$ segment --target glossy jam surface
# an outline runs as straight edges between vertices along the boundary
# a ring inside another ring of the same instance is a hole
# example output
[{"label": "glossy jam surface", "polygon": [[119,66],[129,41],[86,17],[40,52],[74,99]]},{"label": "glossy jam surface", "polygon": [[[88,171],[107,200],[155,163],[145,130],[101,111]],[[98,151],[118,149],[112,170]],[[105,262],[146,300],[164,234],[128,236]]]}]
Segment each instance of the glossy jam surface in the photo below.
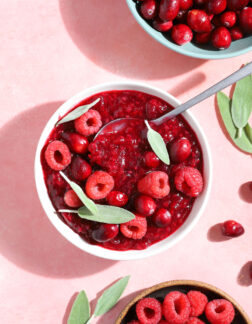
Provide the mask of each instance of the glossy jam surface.
[{"label": "glossy jam surface", "polygon": [[[146,127],[143,120],[146,119],[150,120],[158,117],[172,109],[170,105],[158,98],[141,92],[133,91],[111,91],[97,94],[81,102],[77,106],[90,103],[100,97],[100,101],[95,107],[102,117],[103,126],[110,121],[118,118],[127,117],[137,118],[136,120],[132,120],[115,133],[99,135],[94,139],[93,135],[88,137],[89,143],[88,152],[79,155],[85,160],[92,166],[92,171],[100,170],[108,172],[114,179],[115,185],[113,189],[127,194],[129,202],[123,207],[135,213],[135,207],[134,203],[137,196],[137,182],[151,171],[163,171],[168,174],[171,188],[169,195],[161,199],[154,199],[158,208],[166,208],[171,215],[171,221],[168,227],[156,227],[153,217],[147,217],[148,226],[146,235],[141,239],[135,240],[123,236],[120,232],[112,239],[104,243],[93,240],[93,232],[97,231],[100,224],[79,218],[77,214],[67,213],[58,213],[62,220],[85,240],[92,244],[97,244],[106,248],[117,250],[143,249],[169,236],[181,226],[190,214],[195,198],[189,197],[176,190],[173,182],[174,172],[183,166],[189,166],[197,168],[203,173],[203,165],[201,147],[194,132],[185,120],[180,116],[167,121],[158,127],[152,125],[162,136],[167,145],[168,151],[171,145],[179,138],[185,137],[191,142],[191,155],[182,163],[173,162],[168,166],[161,162],[156,168],[147,166],[145,162],[145,153],[151,149],[146,138]],[[53,170],[47,165],[44,155],[48,143],[55,140],[64,141],[66,132],[75,132],[74,122],[68,122],[53,129],[41,153],[41,161],[43,168],[45,181],[51,201],[56,210],[68,208],[64,201],[64,194],[70,188],[58,172]],[[63,171],[69,178],[73,179],[71,164]],[[85,189],[85,181],[80,182],[73,180]],[[106,199],[95,202],[107,204]],[[74,157],[78,154],[72,152],[72,162]]]}]

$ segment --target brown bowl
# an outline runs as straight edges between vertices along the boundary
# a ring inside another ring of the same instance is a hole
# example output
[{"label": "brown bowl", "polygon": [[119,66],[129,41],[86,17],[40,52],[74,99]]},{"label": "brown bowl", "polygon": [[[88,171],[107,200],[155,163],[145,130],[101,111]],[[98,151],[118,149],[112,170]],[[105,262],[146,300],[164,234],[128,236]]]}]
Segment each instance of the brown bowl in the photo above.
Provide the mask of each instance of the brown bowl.
[{"label": "brown bowl", "polygon": [[[124,309],[119,316],[115,323],[116,324],[127,324],[130,320],[136,319],[135,314],[135,304],[141,299],[145,297],[153,297],[157,298],[162,302],[165,296],[171,291],[177,290],[186,293],[191,290],[196,290],[200,291],[205,294],[209,300],[216,299],[224,298],[232,303],[235,309],[235,317],[232,324],[252,324],[252,323],[248,316],[238,303],[231,297],[220,289],[208,284],[202,282],[191,280],[177,280],[175,281],[170,281],[161,283],[147,289],[142,292],[131,301]],[[206,318],[202,317],[202,320],[206,320]]]}]

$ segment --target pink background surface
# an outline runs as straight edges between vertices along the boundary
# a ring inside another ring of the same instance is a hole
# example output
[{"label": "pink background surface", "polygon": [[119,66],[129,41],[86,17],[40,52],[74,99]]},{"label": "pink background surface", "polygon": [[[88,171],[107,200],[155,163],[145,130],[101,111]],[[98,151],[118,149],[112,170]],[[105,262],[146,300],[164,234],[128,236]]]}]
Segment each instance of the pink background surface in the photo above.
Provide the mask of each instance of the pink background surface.
[{"label": "pink background surface", "polygon": [[[0,313],[1,323],[60,323],[65,324],[74,294],[84,288],[90,299],[94,301],[103,288],[118,278],[128,274],[132,275],[129,285],[117,307],[101,318],[93,321],[100,324],[112,324],[127,302],[140,290],[160,282],[175,279],[192,279],[201,280],[217,286],[233,296],[252,318],[252,283],[248,275],[249,264],[252,260],[252,197],[245,183],[252,180],[251,167],[251,157],[239,151],[229,142],[218,120],[214,97],[192,110],[204,129],[209,141],[213,157],[214,172],[213,187],[207,209],[198,224],[186,238],[170,250],[149,259],[127,262],[115,262],[96,258],[81,251],[70,244],[55,230],[43,212],[36,193],[33,175],[33,161],[37,141],[46,122],[63,101],[85,88],[102,82],[128,79],[145,81],[171,93],[184,101],[238,68],[251,59],[251,53],[235,58],[219,61],[207,61],[189,58],[168,50],[149,37],[135,22],[123,0],[83,0],[37,1],[0,0],[1,41],[0,62],[1,79],[0,96],[1,105],[0,134],[0,164],[1,168],[0,207]],[[236,219],[244,225],[246,232],[239,238],[225,240],[214,225],[228,219]]]}]

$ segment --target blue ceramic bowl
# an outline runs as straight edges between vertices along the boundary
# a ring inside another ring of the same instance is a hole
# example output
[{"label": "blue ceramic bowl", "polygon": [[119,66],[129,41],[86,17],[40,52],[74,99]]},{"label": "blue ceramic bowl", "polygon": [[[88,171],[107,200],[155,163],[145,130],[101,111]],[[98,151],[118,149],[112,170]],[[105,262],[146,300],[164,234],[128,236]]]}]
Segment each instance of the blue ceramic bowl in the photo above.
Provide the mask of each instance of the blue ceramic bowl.
[{"label": "blue ceramic bowl", "polygon": [[252,36],[247,37],[236,41],[232,42],[230,47],[228,49],[222,50],[213,49],[212,47],[208,46],[198,46],[192,43],[188,43],[182,46],[177,45],[170,40],[166,38],[163,34],[153,28],[142,18],[138,12],[136,7],[136,3],[132,0],[126,0],[129,8],[133,15],[136,20],[145,31],[151,36],[159,42],[170,49],[187,56],[203,59],[223,59],[241,55],[247,52],[252,51]]}]

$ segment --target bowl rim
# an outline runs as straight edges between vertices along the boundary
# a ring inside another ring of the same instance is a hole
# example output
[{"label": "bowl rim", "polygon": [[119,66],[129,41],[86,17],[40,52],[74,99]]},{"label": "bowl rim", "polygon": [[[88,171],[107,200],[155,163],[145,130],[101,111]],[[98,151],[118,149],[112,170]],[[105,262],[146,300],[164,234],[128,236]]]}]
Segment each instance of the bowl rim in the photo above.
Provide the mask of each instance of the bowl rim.
[{"label": "bowl rim", "polygon": [[252,45],[246,48],[238,50],[235,51],[230,53],[226,53],[223,51],[216,51],[216,54],[202,54],[204,53],[195,54],[192,52],[188,52],[181,46],[174,44],[167,39],[158,36],[160,35],[155,32],[155,31],[139,14],[134,6],[136,4],[131,0],[126,0],[128,6],[132,14],[136,20],[139,25],[152,37],[157,41],[166,47],[176,52],[190,57],[208,60],[209,59],[224,59],[239,56],[246,53],[250,51],[252,51]]},{"label": "bowl rim", "polygon": [[[196,134],[200,143],[204,158],[204,175],[206,185],[202,195],[196,200],[190,213],[193,217],[188,217],[181,227],[171,235],[163,240],[152,245],[144,250],[138,250],[118,251],[106,249],[97,245],[92,245],[86,242],[60,219],[56,213],[49,197],[45,183],[40,159],[41,151],[50,133],[61,115],[64,114],[84,99],[101,92],[116,90],[130,90],[141,91],[161,98],[175,107],[181,103],[176,98],[163,90],[141,82],[125,81],[109,82],[100,84],[87,88],[73,96],[65,102],[51,115],[42,132],[36,149],[34,170],[35,174],[35,181],[38,194],[40,201],[45,212],[50,221],[60,233],[63,236],[75,246],[86,252],[99,257],[112,260],[135,260],[140,259],[154,255],[164,251],[178,242],[189,233],[196,224],[204,210],[209,197],[212,184],[212,160],[209,145],[205,135],[199,123],[194,117],[191,112],[187,111],[181,115],[183,116],[191,126]],[[199,209],[196,213],[196,203]]]},{"label": "bowl rim", "polygon": [[240,314],[243,318],[245,320],[246,324],[251,324],[251,322],[248,316],[242,307],[228,294],[222,290],[214,286],[207,283],[201,281],[191,280],[170,280],[172,281],[168,281],[160,283],[143,290],[126,305],[119,315],[115,323],[116,324],[121,324],[122,321],[128,312],[131,307],[138,301],[148,295],[154,292],[164,288],[175,286],[182,286],[186,285],[190,286],[194,286],[197,288],[202,288],[210,290],[210,291],[220,295],[221,296],[231,302],[240,313]]}]

